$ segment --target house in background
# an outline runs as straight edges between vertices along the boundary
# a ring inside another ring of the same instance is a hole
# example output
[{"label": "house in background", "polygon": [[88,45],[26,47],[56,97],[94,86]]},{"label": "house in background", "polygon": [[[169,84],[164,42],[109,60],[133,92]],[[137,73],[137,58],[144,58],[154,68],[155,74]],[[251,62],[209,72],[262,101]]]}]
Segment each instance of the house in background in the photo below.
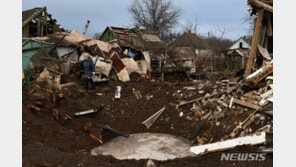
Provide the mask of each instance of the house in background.
[{"label": "house in background", "polygon": [[146,30],[142,30],[137,27],[130,29],[115,27],[108,26],[101,35],[100,40],[111,43],[114,42],[118,43],[122,50],[126,52],[130,52],[132,56],[138,63],[141,68],[147,65],[142,64],[147,62],[148,68],[147,70],[151,71],[161,67],[161,65],[165,59],[166,49],[166,44],[157,36],[155,32]]},{"label": "house in background", "polygon": [[205,50],[207,50],[207,43],[205,38],[198,36],[194,33],[191,33],[191,31],[187,31],[189,32],[185,32],[178,38],[172,43],[169,46],[168,52],[170,56],[170,57],[176,65],[178,67],[192,68],[191,69],[191,73],[193,73],[196,71],[197,63],[198,60],[201,59],[201,53],[204,53]]},{"label": "house in background", "polygon": [[229,48],[223,52],[221,56],[224,57],[226,65],[226,68],[230,70],[236,70],[245,69],[246,65],[246,62],[248,58],[248,55],[250,47],[250,42],[245,37],[241,37],[235,42]]},{"label": "house in background", "polygon": [[22,12],[22,37],[42,37],[48,34],[52,34],[56,32],[64,31],[64,29],[61,29],[57,23],[56,24],[57,21],[56,20],[52,18],[51,14],[48,14],[45,6],[42,8],[36,8],[28,10]]}]

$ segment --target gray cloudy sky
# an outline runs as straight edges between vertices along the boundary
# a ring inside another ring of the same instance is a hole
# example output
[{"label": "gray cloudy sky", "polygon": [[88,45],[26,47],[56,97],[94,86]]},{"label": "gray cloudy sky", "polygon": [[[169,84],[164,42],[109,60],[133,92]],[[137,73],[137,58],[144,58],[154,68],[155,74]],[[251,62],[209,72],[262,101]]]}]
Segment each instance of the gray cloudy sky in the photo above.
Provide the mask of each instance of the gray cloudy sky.
[{"label": "gray cloudy sky", "polygon": [[[22,3],[23,10],[31,9],[31,8],[47,6],[47,9],[63,28],[70,30],[75,29],[82,32],[87,20],[91,21],[88,29],[86,35],[91,36],[96,32],[101,32],[105,29],[107,25],[125,27],[132,25],[131,15],[127,11],[127,9],[132,0],[23,0]],[[206,35],[208,31],[218,34],[218,27],[226,26],[227,30],[225,37],[232,39],[236,39],[246,34],[249,26],[248,24],[243,22],[243,17],[248,15],[247,8],[248,10],[247,0],[173,0],[176,6],[180,7],[183,11],[180,20],[180,26],[176,28],[178,32],[187,21],[195,22],[197,18],[201,24],[200,25],[199,34]]]}]

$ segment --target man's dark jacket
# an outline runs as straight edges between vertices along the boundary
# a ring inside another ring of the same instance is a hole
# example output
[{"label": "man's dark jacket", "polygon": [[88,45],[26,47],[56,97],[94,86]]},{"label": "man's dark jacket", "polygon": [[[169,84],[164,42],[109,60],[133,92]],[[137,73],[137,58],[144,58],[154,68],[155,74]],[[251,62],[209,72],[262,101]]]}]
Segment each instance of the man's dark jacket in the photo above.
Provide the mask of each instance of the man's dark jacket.
[{"label": "man's dark jacket", "polygon": [[88,60],[84,60],[76,62],[75,64],[78,64],[83,66],[84,68],[84,72],[85,78],[92,78],[93,74],[94,71],[95,73],[95,66],[93,61],[91,57],[89,57]]}]

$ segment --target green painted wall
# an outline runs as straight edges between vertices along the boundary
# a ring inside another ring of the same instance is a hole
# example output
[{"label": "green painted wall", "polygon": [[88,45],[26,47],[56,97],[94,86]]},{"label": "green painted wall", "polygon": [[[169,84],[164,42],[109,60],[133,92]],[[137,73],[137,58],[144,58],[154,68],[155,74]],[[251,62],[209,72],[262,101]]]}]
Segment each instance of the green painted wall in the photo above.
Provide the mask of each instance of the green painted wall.
[{"label": "green painted wall", "polygon": [[107,28],[102,35],[100,39],[101,40],[107,42],[112,40],[117,39],[114,33],[108,28]]},{"label": "green painted wall", "polygon": [[[37,41],[30,40],[22,46],[22,67],[25,77],[25,81],[27,81],[29,77],[33,76],[33,73],[30,71],[32,70],[30,66],[31,61],[30,58],[36,54],[38,49],[42,47],[45,48],[46,51],[50,51],[50,50],[53,45],[51,44],[42,43]],[[55,56],[56,52],[52,52],[54,53],[50,56]]]}]

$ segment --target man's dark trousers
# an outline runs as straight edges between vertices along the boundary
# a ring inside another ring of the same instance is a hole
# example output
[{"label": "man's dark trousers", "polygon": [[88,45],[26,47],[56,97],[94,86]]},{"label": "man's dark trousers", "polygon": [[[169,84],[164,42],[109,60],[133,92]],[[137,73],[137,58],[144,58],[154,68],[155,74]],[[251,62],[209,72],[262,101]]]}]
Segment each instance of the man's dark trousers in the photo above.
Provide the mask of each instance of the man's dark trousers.
[{"label": "man's dark trousers", "polygon": [[85,90],[89,90],[88,89],[89,82],[91,85],[91,87],[94,91],[95,87],[95,86],[93,82],[92,78],[85,78]]}]

